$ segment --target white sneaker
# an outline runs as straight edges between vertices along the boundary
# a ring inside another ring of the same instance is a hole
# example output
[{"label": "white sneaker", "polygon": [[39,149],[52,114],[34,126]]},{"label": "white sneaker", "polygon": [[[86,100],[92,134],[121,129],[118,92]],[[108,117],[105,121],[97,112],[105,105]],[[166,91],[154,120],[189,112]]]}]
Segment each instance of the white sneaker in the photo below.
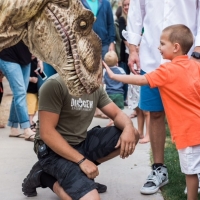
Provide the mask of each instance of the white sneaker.
[{"label": "white sneaker", "polygon": [[154,170],[153,169],[151,173],[147,178],[147,180],[143,187],[140,190],[140,192],[143,194],[152,194],[156,193],[159,189],[161,187],[165,185],[169,182],[168,177],[167,167],[164,165],[162,166],[160,166]]}]

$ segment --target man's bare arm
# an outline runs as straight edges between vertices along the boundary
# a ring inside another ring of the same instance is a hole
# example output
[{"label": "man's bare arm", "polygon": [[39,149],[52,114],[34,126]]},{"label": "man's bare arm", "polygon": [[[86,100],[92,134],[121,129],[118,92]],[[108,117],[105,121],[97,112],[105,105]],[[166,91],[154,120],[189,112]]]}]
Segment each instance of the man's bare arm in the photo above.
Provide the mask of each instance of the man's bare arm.
[{"label": "man's bare arm", "polygon": [[114,121],[115,126],[122,130],[122,133],[116,146],[116,148],[120,148],[120,156],[121,158],[125,158],[132,154],[134,152],[135,148],[136,145],[139,139],[139,135],[138,132],[133,125],[133,124],[130,118],[124,113],[123,113],[113,102],[103,107],[101,110],[104,113],[110,118]]}]

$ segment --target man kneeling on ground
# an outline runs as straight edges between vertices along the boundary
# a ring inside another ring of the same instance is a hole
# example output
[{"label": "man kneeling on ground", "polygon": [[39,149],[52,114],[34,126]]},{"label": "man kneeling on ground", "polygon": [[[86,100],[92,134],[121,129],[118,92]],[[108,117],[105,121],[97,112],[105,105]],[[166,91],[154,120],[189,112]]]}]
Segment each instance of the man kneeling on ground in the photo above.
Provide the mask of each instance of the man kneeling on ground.
[{"label": "man kneeling on ground", "polygon": [[[22,190],[26,196],[37,196],[36,187],[48,187],[57,194],[60,199],[67,200],[73,199],[74,200],[100,200],[98,192],[106,192],[106,186],[94,182],[94,178],[98,177],[98,165],[106,161],[119,155],[123,159],[132,154],[138,141],[139,137],[138,131],[134,127],[132,121],[111,101],[102,87],[98,89],[90,95],[86,94],[80,97],[75,97],[70,95],[66,86],[60,76],[56,74],[51,78],[46,81],[40,90],[39,99],[39,121],[34,148],[39,160],[34,166],[22,184]],[[87,130],[92,121],[96,107],[98,108],[110,118],[114,121],[115,126],[102,128],[97,126],[87,132]]]}]

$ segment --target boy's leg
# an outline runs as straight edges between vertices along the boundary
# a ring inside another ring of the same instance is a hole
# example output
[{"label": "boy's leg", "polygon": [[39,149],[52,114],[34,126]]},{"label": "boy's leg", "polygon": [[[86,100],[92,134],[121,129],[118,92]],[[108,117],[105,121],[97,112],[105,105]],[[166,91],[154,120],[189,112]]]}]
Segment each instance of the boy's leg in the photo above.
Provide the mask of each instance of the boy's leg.
[{"label": "boy's leg", "polygon": [[[188,194],[189,199],[193,199],[191,198],[195,193],[196,197],[199,191],[199,179],[198,175],[200,172],[200,145],[197,145],[193,146],[187,147],[183,149],[179,149],[178,152],[180,162],[181,172],[185,174],[186,174],[186,185],[185,194]],[[194,187],[194,189],[191,188]],[[194,199],[196,199],[195,197]]]},{"label": "boy's leg", "polygon": [[198,200],[198,188],[199,182],[197,174],[191,175],[187,175],[186,173],[186,178],[187,194],[187,200]]},{"label": "boy's leg", "polygon": [[150,130],[149,131],[150,125],[150,112],[146,111],[142,111],[144,116],[144,118],[146,129],[146,134],[145,134],[143,139],[140,139],[139,143],[143,144],[146,143],[150,142],[149,134]]},{"label": "boy's leg", "polygon": [[140,137],[139,144],[141,140],[142,139],[144,138],[144,124],[145,120],[143,112],[138,106],[136,109],[135,108],[137,114],[137,118],[138,130]]}]

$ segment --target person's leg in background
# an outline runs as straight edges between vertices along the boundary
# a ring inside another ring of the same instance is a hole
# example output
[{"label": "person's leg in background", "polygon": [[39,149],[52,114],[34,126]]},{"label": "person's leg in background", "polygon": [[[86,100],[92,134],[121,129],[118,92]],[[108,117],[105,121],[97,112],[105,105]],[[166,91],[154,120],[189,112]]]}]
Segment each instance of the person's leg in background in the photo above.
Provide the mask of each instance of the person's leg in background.
[{"label": "person's leg in background", "polygon": [[[139,143],[143,144],[148,142],[150,141],[149,137],[149,133],[150,129],[149,131],[150,121],[150,112],[141,110],[138,106],[136,109],[135,108],[137,114],[138,130],[140,134],[140,138]],[[144,135],[144,124],[146,127],[146,132]]]},{"label": "person's leg in background", "polygon": [[[3,115],[2,112],[1,104],[3,95],[3,82],[2,84],[3,75],[1,71],[0,72],[0,112],[1,114],[0,115]],[[5,128],[4,122],[1,120],[0,121],[0,128]]]},{"label": "person's leg in background", "polygon": [[38,110],[38,96],[37,92],[36,94],[31,93],[27,93],[26,97],[27,101],[28,115],[29,115],[30,127],[33,132],[36,132],[36,124],[33,120],[33,119],[35,115]]},{"label": "person's leg in background", "polygon": [[144,126],[145,120],[143,112],[139,107],[136,107],[135,110],[137,114],[137,121],[138,127],[138,131],[140,135],[140,140],[144,138]]},{"label": "person's leg in background", "polygon": [[24,129],[24,136],[22,137],[28,138],[34,134],[31,130],[30,127],[29,119],[28,114],[26,100],[26,89],[28,85],[30,72],[30,64],[22,67],[24,67],[24,70],[19,64],[15,63],[8,62],[1,60],[0,61],[0,65],[1,69],[8,81],[11,89],[13,93],[13,98],[10,109],[10,113],[8,121],[8,126],[12,127],[11,128],[11,131],[10,136],[14,136],[15,137],[20,136],[21,138],[22,134],[19,134],[18,129],[18,124],[20,124],[20,128]]},{"label": "person's leg in background", "polygon": [[[158,191],[160,187],[168,183],[168,174],[166,166],[164,164],[164,147],[166,134],[165,125],[165,114],[158,88],[155,88],[151,89],[148,85],[146,86],[141,86],[141,89],[139,106],[142,110],[146,110],[150,111],[150,130],[149,134],[153,157],[153,162],[151,176],[147,177],[147,181],[141,189],[140,192],[144,194],[152,194]],[[146,74],[142,70],[141,74]]]}]

